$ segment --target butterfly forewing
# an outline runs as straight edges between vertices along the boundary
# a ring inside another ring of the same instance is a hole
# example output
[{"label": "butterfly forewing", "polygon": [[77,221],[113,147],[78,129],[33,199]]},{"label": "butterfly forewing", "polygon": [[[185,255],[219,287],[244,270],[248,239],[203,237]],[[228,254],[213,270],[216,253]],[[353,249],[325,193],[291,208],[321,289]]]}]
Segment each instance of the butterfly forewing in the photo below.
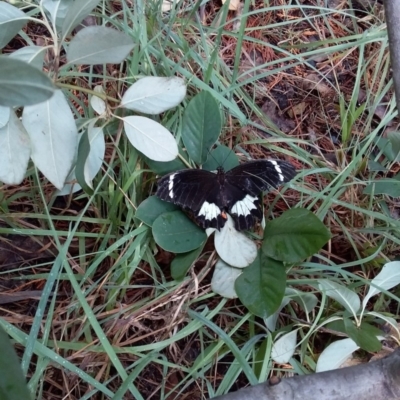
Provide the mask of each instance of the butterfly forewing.
[{"label": "butterfly forewing", "polygon": [[198,222],[204,228],[213,227],[219,229],[225,224],[221,202],[220,186],[217,179],[217,175],[208,171],[192,169],[179,171],[170,174],[163,177],[159,180],[156,195],[163,200],[176,204],[187,210],[191,211]]}]

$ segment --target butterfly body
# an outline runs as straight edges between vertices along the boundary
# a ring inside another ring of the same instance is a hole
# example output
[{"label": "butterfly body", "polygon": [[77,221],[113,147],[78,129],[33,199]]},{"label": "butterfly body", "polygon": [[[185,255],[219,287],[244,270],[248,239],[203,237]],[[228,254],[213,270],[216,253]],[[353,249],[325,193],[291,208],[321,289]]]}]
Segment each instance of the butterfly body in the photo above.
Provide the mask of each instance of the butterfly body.
[{"label": "butterfly body", "polygon": [[295,170],[291,163],[278,160],[258,160],[245,163],[225,172],[222,167],[217,168],[217,174],[205,170],[195,169],[176,171],[159,179],[156,195],[163,200],[176,204],[187,210],[191,211],[200,225],[204,228],[212,227],[220,230],[224,225],[227,219],[226,212],[234,218],[236,230],[250,229],[257,219],[262,219],[261,201],[259,197],[261,192],[278,186],[292,179],[295,175]]}]

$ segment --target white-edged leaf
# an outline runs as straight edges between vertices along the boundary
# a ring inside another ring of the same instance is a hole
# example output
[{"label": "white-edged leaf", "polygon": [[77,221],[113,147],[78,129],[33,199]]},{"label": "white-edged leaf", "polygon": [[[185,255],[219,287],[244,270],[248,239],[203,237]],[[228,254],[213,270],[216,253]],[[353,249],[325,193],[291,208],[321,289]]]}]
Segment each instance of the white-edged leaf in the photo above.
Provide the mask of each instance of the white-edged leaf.
[{"label": "white-edged leaf", "polygon": [[93,179],[99,171],[103,162],[105,154],[105,141],[103,129],[100,127],[94,127],[94,122],[88,126],[88,136],[90,144],[90,151],[85,163],[84,168],[84,173],[85,181],[91,189],[93,188],[92,181]]},{"label": "white-edged leaf", "polygon": [[2,128],[8,123],[11,113],[11,109],[10,107],[6,107],[0,106],[0,128]]},{"label": "white-edged leaf", "polygon": [[20,60],[4,56],[0,56],[0,105],[14,107],[35,104],[48,100],[53,95],[55,90],[52,82],[46,74],[29,64]]},{"label": "white-edged leaf", "polygon": [[387,291],[400,283],[400,261],[394,261],[385,264],[382,269],[376,277],[372,280],[370,284],[370,288],[367,294],[363,300],[363,309],[365,308],[370,298],[380,293],[382,289]]},{"label": "white-edged leaf", "polygon": [[336,282],[331,281],[326,279],[319,279],[318,281],[320,290],[324,291],[327,296],[335,300],[339,303],[351,313],[355,316],[360,307],[361,303],[359,297],[352,291]]},{"label": "white-edged leaf", "polygon": [[41,4],[44,8],[50,15],[50,19],[52,24],[54,28],[61,29],[67,14],[69,8],[71,4],[71,0],[42,0]]},{"label": "white-edged leaf", "polygon": [[100,26],[88,26],[79,31],[69,44],[67,51],[67,60],[69,64],[83,65],[108,64],[106,63],[119,64],[127,57],[134,46],[131,37],[124,33],[108,27]]},{"label": "white-edged leaf", "polygon": [[251,264],[257,256],[257,247],[254,242],[242,233],[235,229],[234,222],[231,216],[227,215],[228,218],[224,226],[220,231],[216,231],[214,240],[215,248],[219,256],[228,264],[237,268],[244,268]]},{"label": "white-edged leaf", "polygon": [[[93,109],[97,114],[102,115],[106,112],[106,105],[105,101],[101,98],[95,95],[92,95],[90,99],[90,103]],[[93,88],[96,93],[105,94],[105,92],[102,86],[103,85],[98,85]]]},{"label": "white-edged leaf", "polygon": [[178,105],[184,98],[186,94],[186,86],[184,80],[178,77],[146,77],[139,80],[130,87],[125,93],[121,102],[121,107],[148,114],[159,114]]},{"label": "white-edged leaf", "polygon": [[174,160],[178,155],[178,147],[174,137],[167,129],[160,124],[148,118],[140,116],[128,116],[124,118],[123,117],[125,132],[132,145],[146,156],[152,160],[165,162]]},{"label": "white-edged leaf", "polygon": [[211,283],[211,287],[214,292],[226,298],[233,299],[238,297],[236,293],[234,285],[237,278],[242,272],[242,269],[232,267],[224,262],[223,260],[219,259],[215,266],[214,272]]},{"label": "white-edged leaf", "polygon": [[277,321],[279,317],[279,315],[282,309],[289,303],[291,299],[285,296],[282,300],[281,304],[279,307],[273,314],[266,318],[264,318],[264,322],[267,327],[271,332],[275,331]]},{"label": "white-edged leaf", "polygon": [[340,367],[347,359],[349,359],[354,352],[360,348],[350,337],[345,339],[339,340],[332,343],[322,352],[318,360],[316,368],[316,372],[321,372],[336,369]]},{"label": "white-edged leaf", "polygon": [[33,46],[27,46],[17,50],[11,53],[9,57],[13,58],[18,59],[32,65],[40,70],[43,68],[44,56],[47,49],[45,47],[37,46],[31,45]]},{"label": "white-edged leaf", "polygon": [[26,14],[19,9],[11,5],[6,2],[2,1],[0,4],[0,49],[6,46],[11,39],[17,34],[26,23],[28,18]]},{"label": "white-edged leaf", "polygon": [[86,1],[78,0],[68,0],[68,9],[64,18],[62,26],[62,40],[63,42],[70,32],[87,16],[93,11],[95,7],[99,4],[100,0],[84,0]]},{"label": "white-edged leaf", "polygon": [[15,114],[13,110],[9,116],[8,124],[0,129],[0,181],[1,181],[7,184],[20,184],[24,178],[31,152],[30,141],[25,129],[18,117]]},{"label": "white-edged leaf", "polygon": [[304,311],[308,314],[317,306],[319,300],[318,299],[313,293],[305,292],[303,292],[297,289],[291,288],[286,288],[285,293],[285,297],[286,295],[289,299],[294,301],[301,306]]},{"label": "white-edged leaf", "polygon": [[32,150],[31,158],[37,167],[54,186],[59,189],[63,188],[66,178],[70,172],[76,151],[77,139],[77,130],[72,112],[64,95],[61,90],[57,90],[53,96],[47,101],[33,106],[25,107],[23,113],[23,124],[29,135],[31,140]]},{"label": "white-edged leaf", "polygon": [[296,348],[297,342],[297,333],[298,329],[296,329],[285,334],[275,341],[272,347],[271,353],[271,357],[274,361],[278,363],[283,364],[287,363],[293,355]]}]

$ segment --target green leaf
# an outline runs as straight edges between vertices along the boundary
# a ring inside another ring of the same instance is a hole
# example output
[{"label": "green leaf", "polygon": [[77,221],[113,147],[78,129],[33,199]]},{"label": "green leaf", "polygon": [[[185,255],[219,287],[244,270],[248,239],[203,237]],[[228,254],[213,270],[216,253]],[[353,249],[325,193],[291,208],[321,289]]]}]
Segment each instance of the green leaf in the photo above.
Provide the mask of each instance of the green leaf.
[{"label": "green leaf", "polygon": [[400,181],[396,179],[381,179],[372,183],[371,183],[364,188],[363,193],[369,195],[373,194],[376,195],[383,194],[388,195],[392,197],[400,197]]},{"label": "green leaf", "polygon": [[360,327],[356,327],[353,321],[349,319],[345,319],[344,322],[346,332],[351,339],[361,348],[369,352],[376,352],[380,350],[382,346],[380,341],[377,338],[378,335],[382,335],[382,331],[369,324],[365,322],[362,322]]},{"label": "green leaf", "polygon": [[202,165],[207,159],[210,149],[218,139],[222,126],[221,116],[218,102],[214,98],[209,92],[203,91],[196,95],[189,103],[185,111],[183,116],[182,139],[190,156],[197,164]]},{"label": "green leaf", "polygon": [[203,169],[210,171],[215,171],[218,167],[222,166],[226,172],[227,171],[239,165],[239,160],[234,151],[226,146],[222,145],[218,145],[215,149],[211,151],[207,160],[203,165]]},{"label": "green leaf", "polygon": [[87,0],[83,1],[79,0],[71,0],[68,2],[64,2],[63,5],[68,4],[68,9],[63,19],[62,30],[62,42],[69,34],[85,17],[89,15],[94,8],[99,4],[100,0]]},{"label": "green leaf", "polygon": [[27,15],[23,12],[17,8],[11,5],[6,2],[0,2],[0,49],[6,46],[11,39],[18,33],[27,22]]},{"label": "green leaf", "polygon": [[31,396],[29,392],[21,369],[19,360],[7,335],[0,327],[0,355],[1,353],[0,362],[0,399],[5,400],[12,400],[31,399]]},{"label": "green leaf", "polygon": [[286,280],[286,273],[284,265],[280,262],[272,259],[266,256],[260,252],[252,264],[243,270],[243,272],[236,280],[235,285],[236,293],[243,304],[254,314],[260,317],[265,318],[271,315],[277,310],[281,303],[285,292]]},{"label": "green leaf", "polygon": [[330,234],[328,230],[318,218],[313,213],[306,209],[296,208],[287,211],[280,217],[272,221],[268,221],[265,228],[262,249],[269,257],[285,262],[292,263],[299,262],[312,255],[322,248],[330,238]]},{"label": "green leaf", "polygon": [[177,210],[178,208],[177,206],[171,203],[166,202],[160,199],[156,196],[150,196],[141,203],[137,209],[135,217],[139,219],[149,226],[152,226],[156,218],[157,218],[162,214],[168,212]]},{"label": "green leaf", "polygon": [[179,254],[174,258],[171,264],[171,274],[173,278],[177,281],[181,281],[185,276],[192,265],[198,258],[202,251],[204,246],[200,246],[200,247],[194,250],[187,253]]},{"label": "green leaf", "polygon": [[206,241],[207,237],[204,231],[186,217],[186,215],[180,211],[175,211],[162,214],[153,222],[153,235],[157,244],[165,250],[176,253],[186,253],[199,247]]},{"label": "green leaf", "polygon": [[55,89],[50,79],[44,73],[33,66],[20,60],[4,56],[0,56],[0,105],[10,107],[31,105],[43,102],[49,99],[53,96]]},{"label": "green leaf", "polygon": [[67,52],[67,58],[68,64],[82,65],[111,64],[119,64],[127,57],[134,46],[131,37],[124,33],[104,26],[90,26],[79,31],[69,44]]}]

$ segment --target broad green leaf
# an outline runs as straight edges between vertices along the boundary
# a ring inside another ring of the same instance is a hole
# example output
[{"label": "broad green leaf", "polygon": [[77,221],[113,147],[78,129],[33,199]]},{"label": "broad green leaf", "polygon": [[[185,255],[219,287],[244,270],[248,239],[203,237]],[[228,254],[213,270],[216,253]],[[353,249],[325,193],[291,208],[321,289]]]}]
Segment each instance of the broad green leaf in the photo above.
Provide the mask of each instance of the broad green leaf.
[{"label": "broad green leaf", "polygon": [[296,329],[285,334],[275,341],[272,347],[271,358],[276,362],[280,364],[284,364],[289,362],[289,361],[293,355],[297,345],[297,333],[298,329]]},{"label": "broad green leaf", "polygon": [[286,273],[284,265],[280,262],[265,256],[261,252],[250,266],[244,269],[242,274],[237,279],[235,283],[236,292],[242,303],[255,315],[265,318],[273,314],[280,306],[285,292],[286,278]]},{"label": "broad green leaf", "polygon": [[388,263],[384,265],[382,269],[376,277],[371,281],[369,290],[363,301],[363,309],[365,308],[370,298],[378,294],[383,290],[389,290],[394,287],[400,284],[400,261],[394,261]]},{"label": "broad green leaf", "polygon": [[383,332],[371,325],[365,322],[361,323],[360,327],[356,327],[353,321],[346,318],[344,321],[346,332],[350,338],[354,340],[357,345],[364,350],[370,352],[376,352],[380,350],[382,346],[377,336],[382,335]]},{"label": "broad green leaf", "polygon": [[11,109],[10,107],[6,107],[0,106],[0,128],[2,128],[7,125],[8,122],[10,118],[11,113]]},{"label": "broad green leaf", "polygon": [[55,89],[50,79],[44,73],[33,66],[19,60],[4,56],[0,56],[0,105],[12,107],[17,106],[23,106],[35,104],[43,102],[49,99],[54,94]]},{"label": "broad green leaf", "polygon": [[[102,115],[106,113],[107,107],[105,102],[101,97],[94,95],[92,95],[90,99],[90,104],[95,112],[99,115]],[[105,93],[102,85],[98,85],[94,87],[94,91],[97,93],[102,94],[104,95]]]},{"label": "broad green leaf", "polygon": [[62,43],[69,34],[85,17],[89,15],[100,2],[100,0],[84,0],[86,1],[78,0],[70,0],[68,3],[68,9],[63,20],[62,29]]},{"label": "broad green leaf", "polygon": [[154,221],[152,226],[154,239],[159,246],[165,250],[176,253],[184,253],[198,248],[205,242],[207,237],[203,230],[191,221],[180,211],[173,211],[162,214]]},{"label": "broad green leaf", "polygon": [[178,208],[177,206],[171,203],[166,202],[160,199],[156,196],[150,196],[142,202],[139,206],[136,211],[135,217],[139,219],[147,225],[152,226],[154,221],[162,214],[168,212],[177,210]]},{"label": "broad green leaf", "polygon": [[185,253],[181,254],[177,254],[171,263],[171,274],[172,278],[178,281],[182,280],[185,276],[190,268],[193,264],[199,257],[202,251],[204,246],[200,246],[200,247],[192,251]]},{"label": "broad green leaf", "polygon": [[69,44],[67,51],[67,60],[68,64],[83,65],[105,64],[109,63],[114,64],[119,64],[127,57],[134,46],[131,37],[122,32],[118,31],[114,29],[102,26],[89,26],[79,31]]},{"label": "broad green leaf", "polygon": [[31,158],[35,164],[39,169],[52,184],[59,189],[63,188],[66,179],[71,169],[75,155],[77,143],[77,130],[72,112],[64,95],[61,90],[57,90],[50,100],[36,105],[24,108],[22,122],[30,137],[32,148]]},{"label": "broad green leaf", "polygon": [[239,268],[235,268],[225,263],[223,260],[219,259],[216,264],[215,267],[211,283],[211,287],[213,291],[221,296],[228,298],[233,299],[238,297],[235,290],[235,282],[238,277],[243,273],[243,269]]},{"label": "broad green leaf", "polygon": [[148,118],[140,116],[128,116],[123,118],[125,131],[128,139],[135,148],[154,161],[161,161],[165,162],[174,160],[178,154],[178,147],[174,137],[172,135],[167,129],[160,124]]},{"label": "broad green leaf", "polygon": [[44,8],[50,15],[50,20],[53,26],[56,30],[60,30],[64,22],[66,16],[68,12],[69,7],[71,4],[71,0],[42,0],[41,4]]},{"label": "broad green leaf", "polygon": [[215,235],[214,242],[216,251],[223,261],[232,266],[238,268],[244,268],[251,264],[257,256],[257,247],[254,241],[253,241],[243,234],[235,229],[234,222],[231,216],[227,215],[228,218],[223,228],[219,231],[215,231]]},{"label": "broad green leaf", "polygon": [[1,327],[0,330],[0,355],[1,353],[0,362],[0,400],[29,400],[31,397],[24,377],[20,366],[20,362],[8,337],[8,336]]},{"label": "broad green leaf", "polygon": [[19,118],[15,114],[12,110],[7,125],[0,129],[0,179],[3,183],[16,185],[21,183],[25,175],[31,151],[31,144],[27,133]]},{"label": "broad green leaf", "polygon": [[88,185],[85,179],[84,174],[84,166],[90,152],[90,143],[88,135],[88,131],[84,131],[80,138],[78,146],[77,157],[75,168],[75,175],[79,185],[84,191],[90,195],[93,195],[92,187]]},{"label": "broad green leaf", "polygon": [[400,197],[400,181],[396,179],[388,179],[381,179],[371,183],[364,188],[363,193],[369,195],[373,194],[375,195],[384,194],[393,197]]},{"label": "broad green leaf", "polygon": [[[0,49],[6,46],[11,39],[18,33],[27,22],[27,18],[26,14],[17,8],[11,5],[6,2],[2,1],[0,4]],[[2,70],[1,66],[0,68],[1,72]]]},{"label": "broad green leaf", "polygon": [[293,263],[299,262],[319,251],[327,242],[330,238],[330,234],[328,230],[318,218],[313,213],[306,209],[296,208],[287,211],[278,218],[267,222],[264,233],[264,237],[262,247],[263,252],[270,257],[284,262]]},{"label": "broad green leaf", "polygon": [[178,159],[178,157],[171,161],[167,162],[160,162],[152,160],[145,156],[143,156],[145,162],[151,170],[155,173],[159,175],[164,175],[178,170],[187,169],[187,167],[179,157]]},{"label": "broad green leaf", "polygon": [[394,132],[389,132],[387,136],[391,144],[394,157],[396,157],[399,155],[400,149],[400,132],[398,132],[392,131]]},{"label": "broad green leaf", "polygon": [[210,150],[217,140],[221,131],[222,125],[221,115],[219,105],[213,96],[208,91],[203,91],[198,94],[190,101],[185,110],[183,118],[182,135],[182,139],[186,147],[188,153],[192,160],[201,165],[206,161]]},{"label": "broad green leaf", "polygon": [[184,98],[186,94],[186,86],[184,80],[178,77],[145,77],[134,83],[125,93],[122,98],[121,107],[147,114],[158,114],[177,106]]},{"label": "broad green leaf", "polygon": [[335,300],[348,310],[351,314],[355,315],[360,308],[361,303],[358,295],[349,289],[343,286],[336,282],[331,281],[326,279],[319,279],[318,281],[320,289],[325,292],[327,296]]},{"label": "broad green leaf", "polygon": [[9,57],[20,60],[29,64],[35,67],[41,71],[43,67],[44,57],[47,50],[46,47],[38,46],[26,46],[11,53]]},{"label": "broad green leaf", "polygon": [[348,359],[349,359],[354,352],[360,348],[350,337],[345,339],[336,341],[328,346],[321,354],[318,360],[316,368],[316,372],[320,372],[337,369]]},{"label": "broad green leaf", "polygon": [[219,167],[223,167],[225,171],[227,171],[239,165],[239,161],[238,158],[233,150],[223,145],[219,145],[211,151],[206,162],[202,165],[203,169],[210,171],[215,171]]}]

